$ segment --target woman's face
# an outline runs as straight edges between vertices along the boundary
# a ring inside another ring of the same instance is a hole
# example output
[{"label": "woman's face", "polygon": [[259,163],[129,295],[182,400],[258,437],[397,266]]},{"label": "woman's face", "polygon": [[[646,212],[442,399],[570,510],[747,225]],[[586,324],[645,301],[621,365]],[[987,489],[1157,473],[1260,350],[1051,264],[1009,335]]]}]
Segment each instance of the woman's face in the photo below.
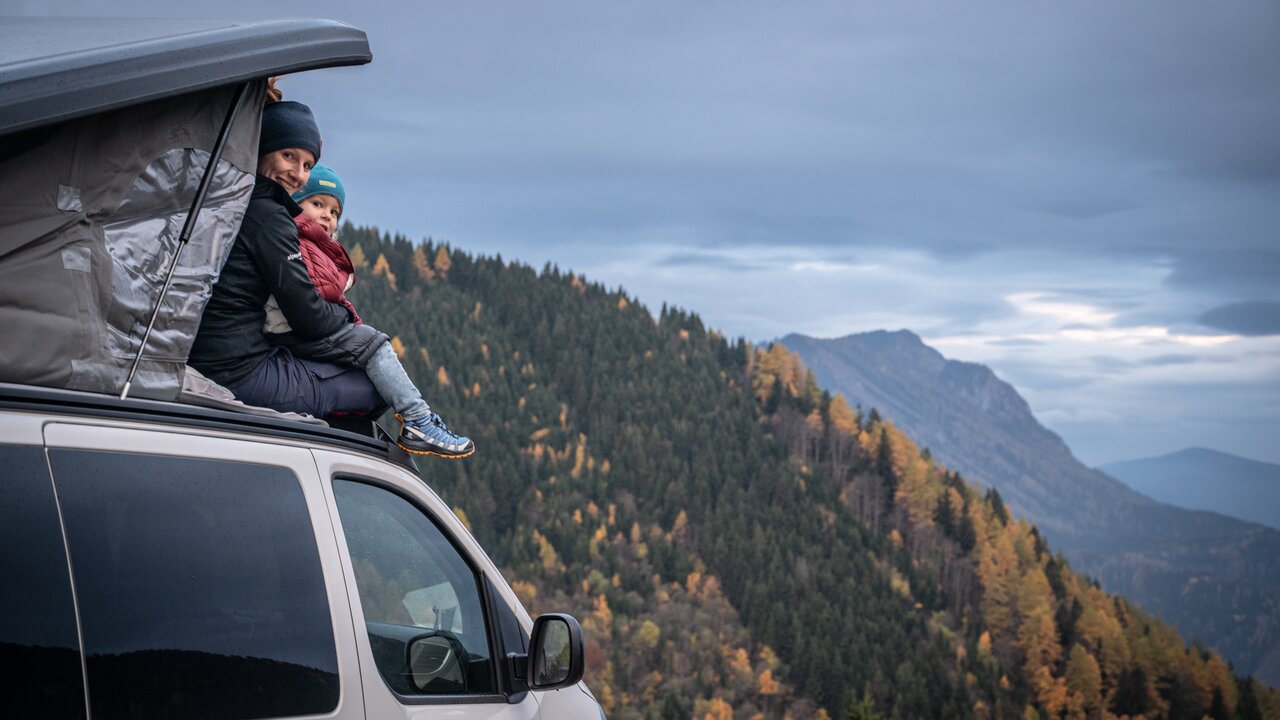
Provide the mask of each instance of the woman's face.
[{"label": "woman's face", "polygon": [[297,148],[287,148],[269,153],[260,157],[258,169],[258,173],[278,182],[291,194],[297,192],[306,184],[315,161],[314,155],[308,150]]}]

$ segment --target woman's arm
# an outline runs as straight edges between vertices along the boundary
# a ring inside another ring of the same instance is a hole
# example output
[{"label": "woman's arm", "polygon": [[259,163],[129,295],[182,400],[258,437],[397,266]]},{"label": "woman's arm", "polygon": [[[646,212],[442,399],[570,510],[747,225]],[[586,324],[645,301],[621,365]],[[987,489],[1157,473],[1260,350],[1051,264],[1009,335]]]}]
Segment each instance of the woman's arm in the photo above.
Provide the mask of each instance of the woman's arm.
[{"label": "woman's arm", "polygon": [[252,244],[254,256],[264,282],[276,299],[281,311],[297,336],[307,339],[315,339],[333,334],[351,321],[347,310],[342,306],[328,302],[321,296],[309,274],[302,258],[296,227],[282,207],[280,214],[275,214],[260,226]]}]

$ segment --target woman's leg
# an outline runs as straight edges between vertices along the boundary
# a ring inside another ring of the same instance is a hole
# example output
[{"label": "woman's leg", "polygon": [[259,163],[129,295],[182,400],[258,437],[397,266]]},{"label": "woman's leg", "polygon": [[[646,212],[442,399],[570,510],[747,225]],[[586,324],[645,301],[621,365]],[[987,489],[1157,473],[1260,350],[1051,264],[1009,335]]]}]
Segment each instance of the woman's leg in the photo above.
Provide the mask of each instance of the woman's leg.
[{"label": "woman's leg", "polygon": [[390,344],[383,342],[363,368],[379,393],[406,422],[411,422],[424,419],[432,413],[429,406],[423,399],[419,390],[408,376]]},{"label": "woman's leg", "polygon": [[237,398],[247,404],[283,411],[305,413],[323,418],[337,413],[362,415],[376,417],[386,410],[386,404],[366,373],[361,369],[311,361],[296,357],[286,348],[276,348],[243,383],[230,388]]}]

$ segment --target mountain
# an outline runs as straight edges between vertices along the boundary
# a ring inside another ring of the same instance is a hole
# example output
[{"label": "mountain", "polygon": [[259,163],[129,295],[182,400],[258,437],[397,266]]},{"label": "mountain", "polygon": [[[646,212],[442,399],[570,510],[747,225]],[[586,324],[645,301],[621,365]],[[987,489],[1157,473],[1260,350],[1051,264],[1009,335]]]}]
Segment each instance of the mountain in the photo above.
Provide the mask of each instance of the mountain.
[{"label": "mountain", "polygon": [[1274,684],[1280,683],[1280,532],[1212,513],[1191,511],[1156,502],[1102,472],[1081,465],[1058,436],[1040,425],[1016,390],[983,365],[948,360],[909,331],[880,331],[827,340],[791,334],[780,341],[798,353],[825,387],[892,420],[949,467],[983,486],[996,488],[1014,510],[1036,524],[1078,569],[1099,579],[1111,591],[1125,595],[1176,625],[1188,639],[1198,638],[1226,655],[1240,669]]},{"label": "mountain", "polygon": [[541,269],[347,226],[343,235],[361,279],[349,295],[368,323],[393,333],[392,345],[434,408],[479,444],[477,454],[463,461],[420,460],[420,473],[482,542],[532,612],[569,611],[583,622],[588,682],[611,718],[985,718],[1139,716],[1150,718],[1279,716],[1280,692],[1237,676],[1219,655],[1184,643],[1173,628],[1074,571],[1033,526],[1012,515],[1001,499],[943,468],[891,423],[825,394],[797,356],[778,345],[766,350],[707,329],[695,313],[666,308],[655,314],[626,295],[550,266]]},{"label": "mountain", "polygon": [[1163,456],[1110,463],[1099,468],[1137,491],[1162,502],[1189,509],[1211,511],[1280,529],[1280,465],[1256,461],[1204,448],[1190,448]]}]

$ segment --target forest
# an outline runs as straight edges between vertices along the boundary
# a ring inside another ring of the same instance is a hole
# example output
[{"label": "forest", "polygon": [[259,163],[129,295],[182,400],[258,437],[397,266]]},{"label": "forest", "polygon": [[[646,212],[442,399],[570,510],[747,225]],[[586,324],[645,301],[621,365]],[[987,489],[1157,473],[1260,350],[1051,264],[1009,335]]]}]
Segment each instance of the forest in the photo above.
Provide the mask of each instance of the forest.
[{"label": "forest", "polygon": [[1280,692],[1237,673],[1216,654],[1069,567],[1032,525],[1011,515],[997,492],[981,490],[938,462],[873,408],[857,408],[821,389],[797,356],[778,343],[762,347],[709,330],[695,313],[665,306],[655,313],[621,289],[609,289],[556,266],[534,267],[349,225],[341,231],[360,278],[348,295],[366,321],[385,332],[432,407],[477,443],[478,453],[463,461],[419,460],[421,475],[454,509],[502,568],[531,612],[566,611],[579,617],[587,637],[587,681],[610,718],[850,718],[1211,718],[1215,720],[1280,718]]}]

